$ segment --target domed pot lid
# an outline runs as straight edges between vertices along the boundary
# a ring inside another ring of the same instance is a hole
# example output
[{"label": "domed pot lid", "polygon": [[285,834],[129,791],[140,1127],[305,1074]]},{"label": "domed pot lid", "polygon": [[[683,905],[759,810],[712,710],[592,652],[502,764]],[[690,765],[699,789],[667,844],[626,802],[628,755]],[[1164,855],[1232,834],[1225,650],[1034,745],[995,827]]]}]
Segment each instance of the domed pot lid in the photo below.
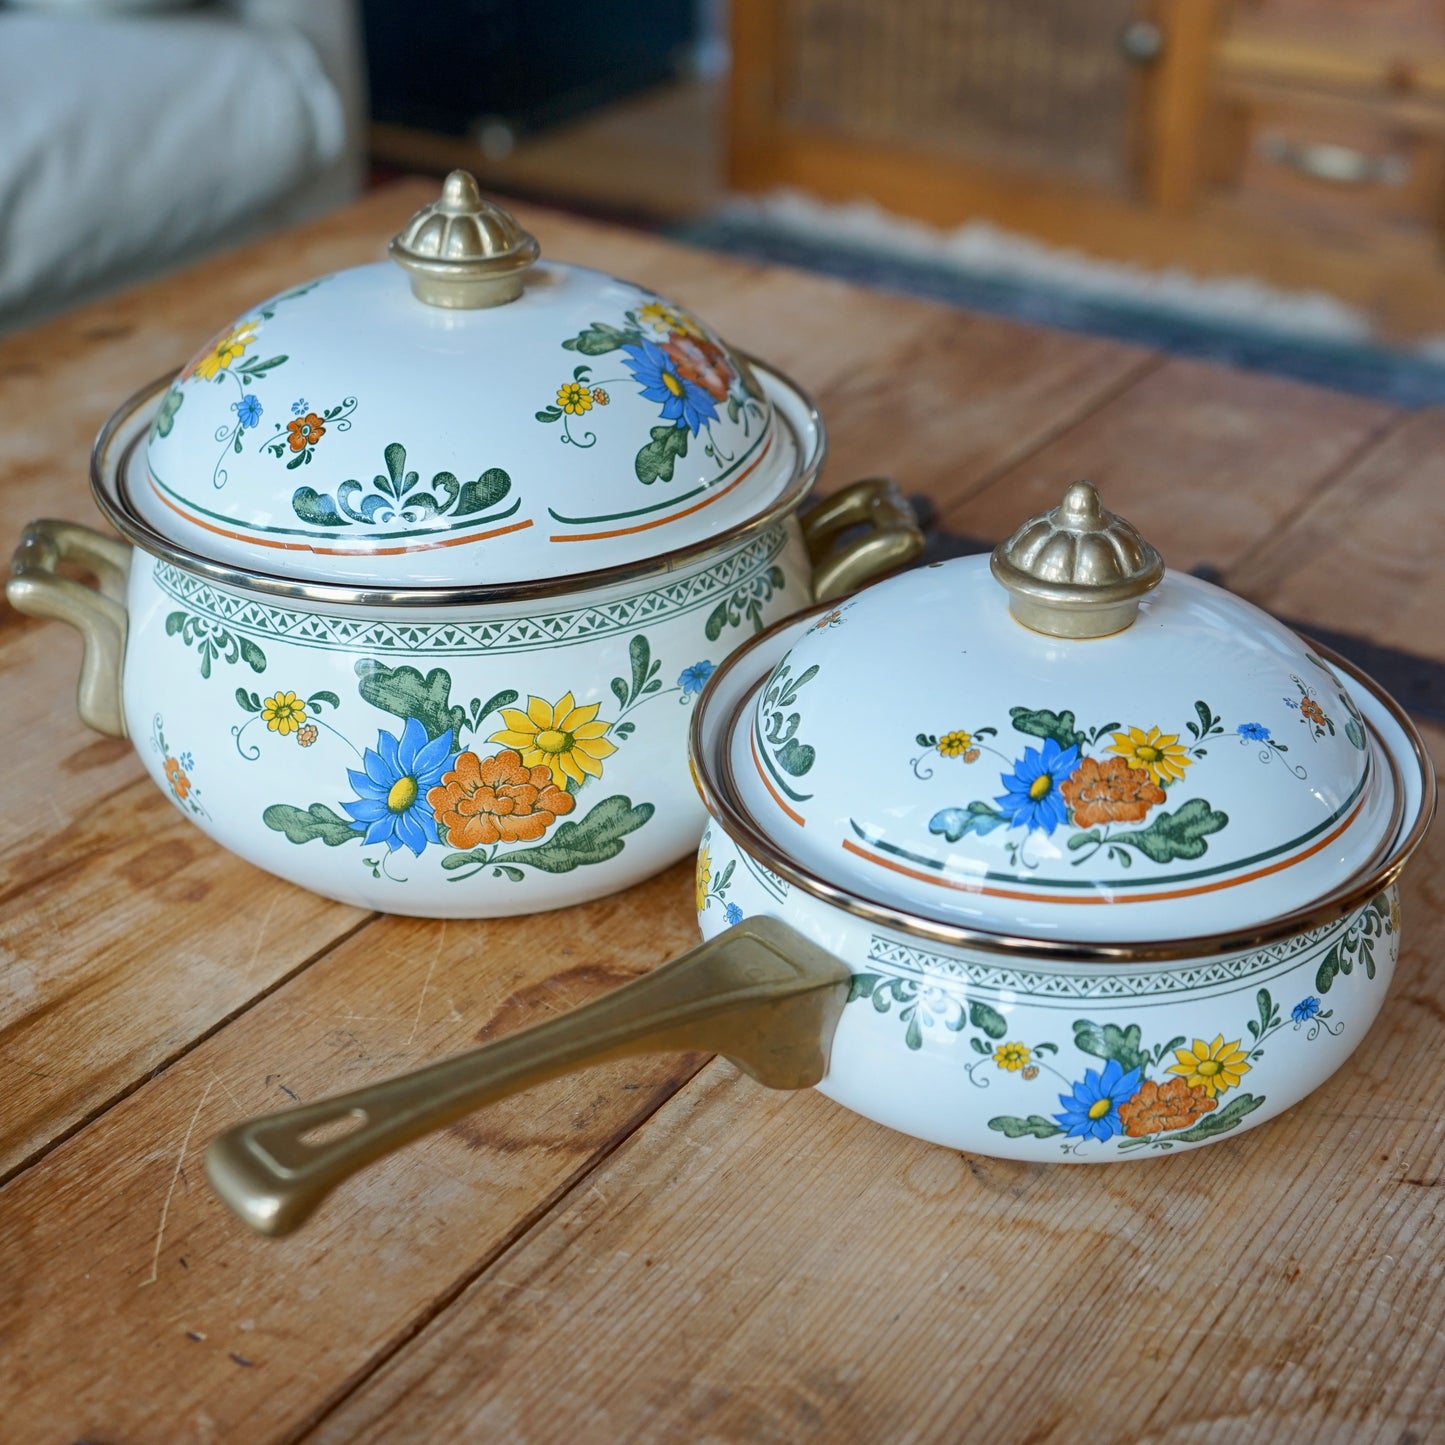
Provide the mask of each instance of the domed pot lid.
[{"label": "domed pot lid", "polygon": [[209,341],[157,401],[148,436],[117,463],[119,505],[191,553],[219,563],[296,579],[393,587],[480,586],[534,581],[632,565],[729,534],[778,502],[822,445],[808,406],[773,377],[767,385],[697,317],[639,287],[583,267],[537,261],[538,245],[504,210],[481,199],[470,175],[455,172],[438,203],[420,212],[392,243],[392,259],[326,276],[262,302]]},{"label": "domed pot lid", "polygon": [[1401,791],[1388,750],[1378,744],[1346,682],[1311,646],[1262,611],[1215,586],[1169,570],[1129,524],[1103,510],[1093,487],[1076,483],[1055,510],[1031,520],[993,555],[938,563],[882,582],[816,619],[740,705],[720,747],[729,791],[751,827],[807,872],[856,896],[926,919],[1030,939],[1148,941],[1235,934],[1312,904],[1379,860],[1400,832]]}]

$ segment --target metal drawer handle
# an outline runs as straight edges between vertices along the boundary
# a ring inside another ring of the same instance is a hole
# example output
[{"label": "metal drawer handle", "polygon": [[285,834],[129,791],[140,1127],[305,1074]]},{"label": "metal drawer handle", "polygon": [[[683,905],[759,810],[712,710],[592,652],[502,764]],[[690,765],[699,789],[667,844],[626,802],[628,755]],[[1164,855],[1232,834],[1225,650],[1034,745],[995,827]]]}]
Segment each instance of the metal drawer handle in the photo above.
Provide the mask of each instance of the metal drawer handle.
[{"label": "metal drawer handle", "polygon": [[1376,156],[1354,148],[1336,144],[1296,142],[1277,134],[1267,134],[1260,138],[1256,149],[1262,158],[1328,184],[1350,187],[1375,184],[1399,187],[1407,180],[1410,168],[1407,160],[1397,155]]}]

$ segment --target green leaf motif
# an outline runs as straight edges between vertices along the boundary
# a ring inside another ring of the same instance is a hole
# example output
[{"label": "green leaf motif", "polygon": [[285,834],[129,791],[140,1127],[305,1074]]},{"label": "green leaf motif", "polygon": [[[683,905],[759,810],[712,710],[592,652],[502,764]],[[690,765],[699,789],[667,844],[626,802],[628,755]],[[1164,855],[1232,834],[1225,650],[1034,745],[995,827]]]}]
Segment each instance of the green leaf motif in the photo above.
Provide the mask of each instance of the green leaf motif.
[{"label": "green leaf motif", "polygon": [[1113,834],[1109,842],[1134,848],[1156,863],[1165,864],[1181,859],[1196,860],[1207,852],[1206,837],[1223,829],[1229,822],[1227,814],[1213,809],[1207,801],[1195,797],[1173,812],[1160,812],[1146,829]]},{"label": "green leaf motif", "polygon": [[994,806],[981,800],[974,800],[964,808],[946,808],[934,814],[929,823],[929,833],[942,835],[950,842],[957,842],[968,834],[986,835],[1007,822],[1007,817]]},{"label": "green leaf motif", "polygon": [[[558,874],[610,860],[623,850],[625,836],[642,827],[653,815],[654,806],[648,802],[634,806],[625,795],[615,795],[600,801],[581,821],[561,823],[547,841],[534,847],[507,852],[495,861],[495,866],[532,867],[544,872]],[[442,860],[442,867],[453,871],[469,864],[494,862],[484,853],[450,854]]]},{"label": "green leaf motif", "polygon": [[1089,739],[1075,727],[1075,714],[1071,711],[1056,713],[1047,709],[1032,710],[1021,707],[1010,708],[1010,716],[1015,729],[1025,734],[1043,739],[1053,738],[1063,749],[1082,745]]},{"label": "green leaf motif", "polygon": [[1188,1129],[1166,1135],[1169,1142],[1196,1142],[1206,1140],[1236,1128],[1247,1116],[1265,1103],[1265,1097],[1251,1094],[1243,1094],[1237,1096],[1226,1106],[1202,1117],[1197,1123]]},{"label": "green leaf motif", "polygon": [[[407,467],[407,448],[395,441],[383,449],[386,471],[372,477],[369,486],[354,478],[343,481],[332,496],[308,487],[297,488],[292,497],[293,510],[300,519],[314,525],[329,527],[392,525],[414,526],[438,517],[478,518],[503,500],[512,489],[511,476],[501,468],[489,468],[473,480],[461,482],[450,470],[435,473],[427,488],[419,490],[420,473]],[[485,520],[497,520],[512,515],[521,504],[518,496],[510,508]],[[310,452],[301,454],[309,461]]]},{"label": "green leaf motif", "polygon": [[793,777],[800,777],[810,771],[816,759],[816,750],[810,745],[801,743],[795,738],[790,738],[774,753],[774,761]]},{"label": "green leaf motif", "polygon": [[850,981],[847,1003],[851,1003],[861,999],[871,999],[879,983],[883,981],[883,976],[869,973],[859,973],[853,975]]},{"label": "green leaf motif", "polygon": [[1142,1067],[1151,1060],[1141,1045],[1141,1027],[1135,1023],[1124,1030],[1111,1023],[1100,1025],[1084,1018],[1073,1023],[1075,1046],[1081,1051],[1105,1060],[1116,1060],[1124,1071]]},{"label": "green leaf motif", "polygon": [[1062,1133],[1063,1129],[1051,1120],[1038,1115],[1030,1115],[1027,1119],[1011,1116],[999,1116],[989,1120],[987,1125],[990,1129],[1003,1134],[1011,1140],[1029,1136],[1041,1139],[1051,1138]]},{"label": "green leaf motif", "polygon": [[991,1039],[998,1040],[1003,1039],[1007,1031],[1007,1022],[1003,1015],[987,1004],[973,1000],[969,1005],[969,1019],[973,1026],[979,1029]]},{"label": "green leaf motif", "polygon": [[322,803],[314,803],[306,810],[287,804],[273,804],[264,810],[262,817],[266,826],[285,835],[294,844],[302,844],[318,838],[329,847],[334,847],[360,837],[363,833],[351,821],[338,815]]},{"label": "green leaf motif", "polygon": [[172,386],[161,403],[152,422],[151,433],[152,438],[168,436],[172,431],[176,416],[184,401],[184,395],[178,386]]},{"label": "green leaf motif", "polygon": [[688,448],[688,432],[685,426],[665,424],[650,428],[652,441],[640,449],[635,460],[635,473],[640,481],[649,485],[660,479],[665,482],[673,480],[675,459],[686,456]]},{"label": "green leaf motif", "polygon": [[642,338],[639,331],[630,329],[620,329],[601,322],[597,322],[590,325],[575,337],[562,342],[563,348],[589,356],[602,355],[618,349],[627,344],[639,344]]},{"label": "green leaf motif", "polygon": [[403,719],[417,718],[432,740],[450,731],[454,739],[467,722],[467,712],[462,706],[449,704],[451,679],[447,670],[436,668],[423,677],[417,669],[406,665],[391,667],[375,659],[363,659],[356,664],[360,696],[373,706]]},{"label": "green leaf motif", "polygon": [[713,609],[705,625],[705,634],[708,640],[716,642],[726,627],[740,625],[745,618],[751,621],[755,633],[763,630],[763,608],[776,592],[786,589],[786,578],[780,566],[772,565],[767,570],[742,585]]}]

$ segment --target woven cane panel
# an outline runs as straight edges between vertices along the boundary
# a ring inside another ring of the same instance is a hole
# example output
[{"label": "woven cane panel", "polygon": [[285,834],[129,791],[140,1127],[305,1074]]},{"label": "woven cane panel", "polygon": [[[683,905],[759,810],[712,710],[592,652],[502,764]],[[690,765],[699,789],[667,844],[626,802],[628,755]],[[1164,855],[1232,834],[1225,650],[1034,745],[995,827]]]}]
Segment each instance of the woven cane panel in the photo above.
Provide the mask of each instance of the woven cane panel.
[{"label": "woven cane panel", "polygon": [[1095,184],[1126,186],[1129,180],[1128,127],[1137,73],[1118,48],[1120,32],[1139,12],[1137,0],[785,0],[783,116],[787,125],[922,150],[962,153],[977,161],[1071,174]]}]

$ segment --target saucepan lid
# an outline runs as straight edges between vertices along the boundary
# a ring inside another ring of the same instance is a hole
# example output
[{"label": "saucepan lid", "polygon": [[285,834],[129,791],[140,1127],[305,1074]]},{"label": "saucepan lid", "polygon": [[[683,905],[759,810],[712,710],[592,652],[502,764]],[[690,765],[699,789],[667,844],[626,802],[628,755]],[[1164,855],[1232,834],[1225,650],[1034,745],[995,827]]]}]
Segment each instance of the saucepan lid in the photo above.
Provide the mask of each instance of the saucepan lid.
[{"label": "saucepan lid", "polygon": [[132,434],[101,501],[196,557],[244,571],[305,581],[391,588],[505,586],[625,568],[723,538],[772,512],[812,476],[822,434],[810,409],[780,377],[759,374],[696,316],[643,288],[584,267],[538,260],[538,244],[505,210],[481,198],[470,175],[455,172],[437,203],[420,211],[392,243],[392,259],[319,278],[250,308],[205,345],[150,407],[148,435]]},{"label": "saucepan lid", "polygon": [[1130,524],[1104,510],[1092,486],[1075,483],[1056,509],[1032,519],[992,555],[938,563],[887,580],[773,639],[736,653],[705,699],[694,740],[704,786],[753,838],[827,887],[917,920],[1027,939],[1128,944],[1250,934],[1269,920],[1296,914],[1377,866],[1427,811],[1428,764],[1416,762],[1414,730],[1385,747],[1371,722],[1379,699],[1279,621],[1223,589],[1170,570]]}]

